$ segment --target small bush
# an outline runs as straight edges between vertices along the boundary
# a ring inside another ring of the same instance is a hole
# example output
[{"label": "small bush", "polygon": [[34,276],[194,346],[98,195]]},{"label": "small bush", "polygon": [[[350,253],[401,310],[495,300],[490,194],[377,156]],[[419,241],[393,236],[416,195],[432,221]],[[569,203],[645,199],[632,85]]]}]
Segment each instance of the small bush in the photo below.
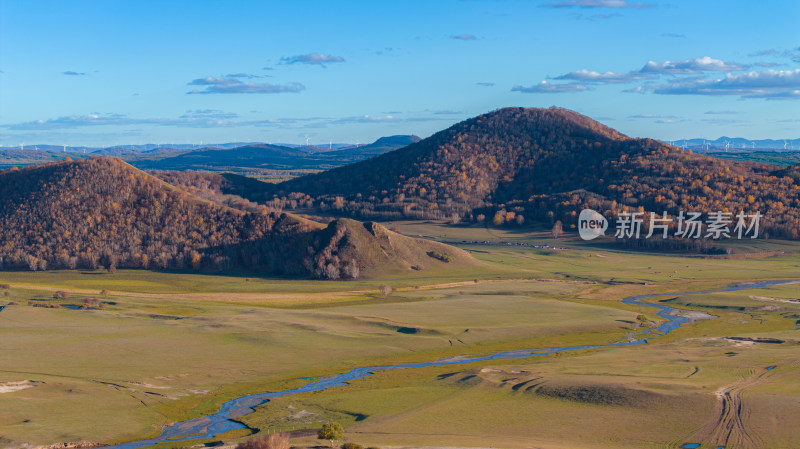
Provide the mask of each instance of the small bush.
[{"label": "small bush", "polygon": [[9,289],[11,288],[10,284],[0,284],[0,289]]},{"label": "small bush", "polygon": [[363,449],[363,446],[359,444],[350,442],[346,443],[344,443],[341,447],[341,449]]},{"label": "small bush", "polygon": [[236,446],[236,449],[290,449],[289,434],[283,433],[277,433],[253,438],[241,443]]},{"label": "small bush", "polygon": [[54,298],[57,299],[67,299],[70,297],[70,293],[66,291],[56,291],[55,295],[54,293]]},{"label": "small bush", "polygon": [[51,304],[43,303],[29,302],[28,304],[33,307],[58,309],[62,308],[60,304]]},{"label": "small bush", "polygon": [[439,251],[433,250],[435,251],[431,251],[427,252],[427,256],[434,258],[443,262],[448,263],[454,260],[453,256],[447,254]]}]

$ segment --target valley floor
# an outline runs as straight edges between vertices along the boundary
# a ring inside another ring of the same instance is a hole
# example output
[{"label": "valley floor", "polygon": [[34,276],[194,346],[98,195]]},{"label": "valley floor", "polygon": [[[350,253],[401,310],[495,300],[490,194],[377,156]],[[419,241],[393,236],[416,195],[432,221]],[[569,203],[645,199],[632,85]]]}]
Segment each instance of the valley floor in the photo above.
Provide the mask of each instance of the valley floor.
[{"label": "valley floor", "polygon": [[[320,377],[362,366],[427,361],[445,357],[486,354],[506,350],[623,342],[640,336],[660,321],[655,308],[620,303],[623,297],[641,294],[721,289],[733,283],[763,279],[798,279],[800,258],[797,254],[751,259],[705,259],[616,252],[600,248],[558,249],[461,243],[485,265],[458,270],[348,282],[332,282],[260,278],[255,273],[238,276],[120,270],[115,273],[78,271],[0,274],[7,295],[0,300],[0,446],[8,448],[81,440],[109,444],[156,436],[165,424],[213,413],[223,402],[246,394],[290,388]],[[214,438],[232,444],[260,433],[318,428],[323,422],[338,421],[346,427],[346,440],[379,447],[640,448],[679,447],[687,443],[744,448],[785,448],[800,445],[800,332],[800,283],[733,292],[662,296],[649,301],[696,312],[698,320],[645,345],[585,350],[520,360],[496,360],[463,365],[385,371],[334,389],[275,399],[240,419],[247,427]],[[473,241],[460,230],[421,222],[396,225],[410,236],[423,229],[440,241]],[[291,440],[299,448],[324,444],[311,434]],[[157,445],[161,447],[180,447],[207,442],[198,440]],[[538,244],[547,238],[518,235],[513,238]],[[568,242],[549,240],[550,247],[569,247]],[[394,287],[387,296],[379,291],[380,284]]]}]

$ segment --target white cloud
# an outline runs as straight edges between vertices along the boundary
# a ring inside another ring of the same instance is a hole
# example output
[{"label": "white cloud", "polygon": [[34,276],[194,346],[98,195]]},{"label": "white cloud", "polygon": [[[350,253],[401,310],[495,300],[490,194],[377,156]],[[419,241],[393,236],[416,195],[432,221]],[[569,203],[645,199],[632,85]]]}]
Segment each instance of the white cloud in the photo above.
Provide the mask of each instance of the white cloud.
[{"label": "white cloud", "polygon": [[738,71],[746,69],[746,66],[738,63],[724,61],[706,56],[701,58],[683,60],[681,61],[670,61],[660,62],[650,61],[643,67],[639,70],[639,73],[666,74],[694,74],[701,73],[705,71]]},{"label": "white cloud", "polygon": [[189,94],[264,94],[285,93],[289,92],[296,93],[306,89],[303,85],[297,82],[290,83],[286,85],[281,85],[265,83],[255,83],[242,81],[238,79],[229,77],[222,78],[210,77],[196,79],[187,84],[198,86],[206,86],[204,90],[193,90],[186,93]]},{"label": "white cloud", "polygon": [[41,120],[2,125],[2,127],[12,130],[41,130],[72,129],[99,126],[135,126],[148,125],[186,127],[228,127],[243,126],[251,123],[231,121],[238,116],[236,114],[226,113],[222,111],[201,110],[199,111],[191,111],[177,118],[135,118],[122,114],[102,114],[96,113],[81,115],[64,116],[53,119]]},{"label": "white cloud", "polygon": [[651,89],[654,93],[668,95],[735,95],[745,98],[790,99],[800,99],[800,69],[793,70],[772,70],[756,71],[734,74],[728,74],[723,78],[680,81],[666,85],[652,86]]},{"label": "white cloud", "polygon": [[267,75],[259,75],[244,73],[232,73],[234,74],[229,74],[225,75],[225,77],[230,78],[240,78],[249,79],[262,78],[266,76]]},{"label": "white cloud", "polygon": [[563,93],[580,92],[588,90],[588,87],[582,84],[576,83],[566,83],[562,84],[550,83],[547,81],[541,81],[539,84],[527,87],[519,85],[513,86],[511,90],[526,93]]},{"label": "white cloud", "polygon": [[636,87],[628,89],[623,90],[622,92],[625,93],[637,93],[642,94],[646,93],[646,90],[644,86],[636,86]]},{"label": "white cloud", "polygon": [[320,53],[309,53],[309,54],[286,57],[281,58],[280,63],[283,64],[293,64],[298,63],[324,66],[324,64],[345,62],[344,58],[337,56],[328,55]]},{"label": "white cloud", "polygon": [[189,110],[183,115],[178,118],[185,119],[207,119],[228,120],[238,118],[239,116],[238,114],[219,110],[209,109],[198,109],[194,110]]},{"label": "white cloud", "polygon": [[331,123],[364,123],[387,122],[392,122],[400,120],[399,118],[393,115],[381,115],[377,116],[365,115],[357,116],[345,117],[333,120]]},{"label": "white cloud", "polygon": [[[640,69],[627,72],[614,72],[610,71],[602,72],[582,69],[551,78],[557,80],[570,80],[585,83],[619,84],[651,79],[664,75],[698,75],[708,71],[737,71],[744,70],[746,66],[733,62],[724,61],[706,56],[701,58],[673,61],[658,62],[650,61]],[[634,92],[643,93],[643,89],[628,89],[623,92]]]},{"label": "white cloud", "polygon": [[552,78],[558,80],[570,80],[586,82],[617,83],[625,83],[637,80],[649,78],[650,76],[643,74],[631,72],[632,73],[617,73],[609,71],[603,73],[582,69]]}]

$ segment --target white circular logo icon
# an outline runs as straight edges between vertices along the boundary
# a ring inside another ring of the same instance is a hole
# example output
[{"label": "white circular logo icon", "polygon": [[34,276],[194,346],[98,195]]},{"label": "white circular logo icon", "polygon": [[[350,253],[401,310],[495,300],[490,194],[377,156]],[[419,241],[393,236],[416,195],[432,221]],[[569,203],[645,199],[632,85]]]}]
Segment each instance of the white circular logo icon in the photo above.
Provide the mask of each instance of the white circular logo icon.
[{"label": "white circular logo icon", "polygon": [[578,223],[579,236],[584,240],[591,240],[605,234],[608,227],[608,221],[599,213],[590,209],[585,209],[580,212]]}]

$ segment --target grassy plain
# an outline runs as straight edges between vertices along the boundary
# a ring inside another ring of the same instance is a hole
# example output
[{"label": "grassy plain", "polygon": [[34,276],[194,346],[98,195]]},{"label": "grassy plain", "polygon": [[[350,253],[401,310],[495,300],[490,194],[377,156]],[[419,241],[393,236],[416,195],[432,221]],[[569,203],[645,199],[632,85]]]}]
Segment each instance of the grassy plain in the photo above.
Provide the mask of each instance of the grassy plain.
[{"label": "grassy plain", "polygon": [[[653,308],[621,304],[620,299],[633,294],[676,292],[650,301],[711,313],[718,318],[696,322],[644,346],[587,350],[522,360],[383,372],[344,387],[274,400],[243,420],[255,430],[312,428],[329,419],[344,423],[350,440],[377,445],[413,445],[569,448],[642,447],[679,447],[715,419],[716,390],[754,376],[760,380],[741,392],[747,428],[760,439],[760,447],[789,447],[800,440],[796,423],[800,416],[798,332],[800,284],[709,295],[685,295],[678,292],[718,288],[737,281],[799,278],[800,255],[746,259],[714,259],[619,252],[578,244],[571,249],[553,250],[509,245],[460,243],[484,265],[399,278],[388,276],[347,283],[260,278],[256,272],[232,276],[123,270],[114,273],[78,271],[0,274],[0,284],[11,284],[0,304],[15,303],[0,312],[0,382],[36,380],[39,386],[0,395],[0,447],[82,440],[117,442],[157,435],[162,425],[212,412],[225,400],[245,394],[300,385],[300,379],[345,371],[357,366],[433,360],[442,357],[518,349],[619,342],[640,333],[637,314],[658,322]],[[456,228],[427,223],[396,223],[402,232],[449,241],[480,241],[483,228]],[[544,234],[502,231],[502,241],[568,247],[566,240],[554,241]],[[96,297],[107,304],[102,309],[72,310],[64,306],[81,304],[84,297]],[[732,336],[781,338],[782,344],[753,343],[725,339]],[[378,285],[389,284],[396,290],[386,297],[378,292]],[[55,290],[70,291],[70,298],[53,300]],[[62,308],[32,307],[28,304],[57,305]]]}]

